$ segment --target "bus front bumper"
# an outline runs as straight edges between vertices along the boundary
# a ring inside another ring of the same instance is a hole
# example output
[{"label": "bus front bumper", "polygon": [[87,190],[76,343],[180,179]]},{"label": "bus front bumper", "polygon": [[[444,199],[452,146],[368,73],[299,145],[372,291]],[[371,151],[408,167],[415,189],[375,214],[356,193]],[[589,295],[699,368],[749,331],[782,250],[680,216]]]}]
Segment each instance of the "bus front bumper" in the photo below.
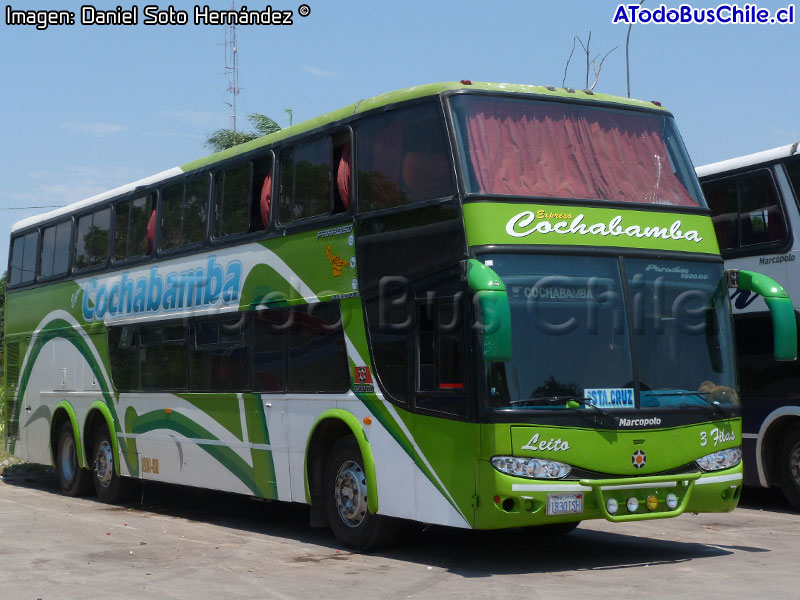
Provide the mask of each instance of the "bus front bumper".
[{"label": "bus front bumper", "polygon": [[479,495],[475,527],[479,529],[532,526],[544,524],[603,518],[613,522],[623,522],[676,517],[685,512],[729,512],[736,508],[741,491],[742,481],[742,465],[710,473],[694,473],[620,478],[542,481],[518,478],[499,473],[488,465],[492,472],[483,472],[492,483],[493,489],[485,488]]}]

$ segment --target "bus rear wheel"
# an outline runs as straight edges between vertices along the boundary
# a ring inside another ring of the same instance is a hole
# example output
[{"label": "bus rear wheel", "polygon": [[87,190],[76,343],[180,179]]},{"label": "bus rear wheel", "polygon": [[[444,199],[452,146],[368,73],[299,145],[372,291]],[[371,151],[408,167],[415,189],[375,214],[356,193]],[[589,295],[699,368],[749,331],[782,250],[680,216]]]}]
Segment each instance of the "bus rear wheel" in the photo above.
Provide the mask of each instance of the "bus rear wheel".
[{"label": "bus rear wheel", "polygon": [[113,504],[123,501],[128,497],[132,489],[132,483],[130,479],[119,476],[116,471],[113,446],[108,427],[104,424],[97,431],[94,438],[92,457],[92,469],[94,486],[98,496],[102,501]]},{"label": "bus rear wheel", "polygon": [[780,485],[786,498],[795,510],[800,511],[800,422],[789,427],[782,436],[778,451],[778,458],[779,464],[778,468]]},{"label": "bus rear wheel", "polygon": [[360,450],[354,437],[350,436],[339,440],[334,446],[327,464],[324,481],[326,514],[328,522],[336,538],[348,547],[363,551],[369,551],[384,547],[394,541],[394,526],[385,516],[369,513],[366,475]]},{"label": "bus rear wheel", "polygon": [[65,421],[59,429],[56,448],[56,469],[60,488],[65,495],[75,497],[89,494],[92,490],[92,481],[90,471],[81,468],[78,460],[76,443],[71,422]]}]

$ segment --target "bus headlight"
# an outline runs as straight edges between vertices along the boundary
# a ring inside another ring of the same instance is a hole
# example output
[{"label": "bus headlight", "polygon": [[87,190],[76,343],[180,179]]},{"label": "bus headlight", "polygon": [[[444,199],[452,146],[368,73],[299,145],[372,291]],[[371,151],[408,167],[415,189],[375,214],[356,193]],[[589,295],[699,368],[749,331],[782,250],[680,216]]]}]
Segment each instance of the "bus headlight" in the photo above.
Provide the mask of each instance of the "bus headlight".
[{"label": "bus headlight", "polygon": [[729,468],[738,465],[741,461],[741,447],[737,447],[723,450],[709,454],[695,461],[698,467],[705,471],[714,471]]},{"label": "bus headlight", "polygon": [[506,474],[520,477],[542,479],[559,479],[567,476],[570,472],[572,467],[564,463],[550,460],[533,458],[527,458],[508,456],[496,456],[490,460],[495,469]]}]

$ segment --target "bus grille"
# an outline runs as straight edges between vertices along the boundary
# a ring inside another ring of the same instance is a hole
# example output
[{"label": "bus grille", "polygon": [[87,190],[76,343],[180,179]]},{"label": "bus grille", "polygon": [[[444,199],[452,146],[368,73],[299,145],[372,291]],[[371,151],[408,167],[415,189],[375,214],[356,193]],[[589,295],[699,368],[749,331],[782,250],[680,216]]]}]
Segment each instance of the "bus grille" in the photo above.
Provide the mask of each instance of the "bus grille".
[{"label": "bus grille", "polygon": [[[626,474],[620,474],[596,472],[578,468],[574,468],[564,480],[597,479],[611,479],[621,477],[631,477],[636,475]],[[648,473],[647,476],[668,475],[674,475],[679,476],[698,472],[699,470],[696,464],[692,462],[673,469],[656,473]]]},{"label": "bus grille", "polygon": [[19,399],[15,393],[7,392],[4,397],[5,405],[5,431],[7,439],[7,442],[18,439],[19,432],[17,408]]}]

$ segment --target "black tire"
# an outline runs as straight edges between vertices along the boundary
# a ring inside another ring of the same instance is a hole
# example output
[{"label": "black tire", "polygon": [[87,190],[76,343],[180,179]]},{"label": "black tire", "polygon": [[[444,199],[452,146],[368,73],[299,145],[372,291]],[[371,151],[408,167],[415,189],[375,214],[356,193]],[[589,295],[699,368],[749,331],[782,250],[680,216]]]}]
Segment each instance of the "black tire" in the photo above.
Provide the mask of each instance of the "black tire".
[{"label": "black tire", "polygon": [[395,536],[394,523],[385,516],[370,513],[367,507],[366,475],[363,466],[363,459],[357,443],[354,437],[350,436],[340,439],[334,446],[325,470],[324,487],[324,498],[326,515],[330,527],[336,538],[346,546],[362,551],[369,551],[384,547],[394,542]]},{"label": "black tire", "polygon": [[96,432],[93,440],[91,461],[92,469],[92,478],[98,497],[103,501],[109,503],[119,503],[129,498],[133,488],[132,482],[129,478],[121,477],[117,474],[114,458],[113,446],[107,425],[103,424]]},{"label": "black tire", "polygon": [[796,511],[800,511],[800,423],[796,423],[788,428],[782,436],[778,448],[777,463],[778,478],[784,494],[788,501]]},{"label": "black tire", "polygon": [[528,530],[537,535],[546,536],[560,536],[568,534],[575,530],[579,525],[581,521],[575,521],[571,522],[566,522],[549,524],[532,527]]},{"label": "black tire", "polygon": [[76,443],[71,422],[66,420],[59,429],[56,443],[55,464],[59,485],[63,494],[74,497],[87,495],[93,491],[91,471],[81,468],[78,460]]}]

